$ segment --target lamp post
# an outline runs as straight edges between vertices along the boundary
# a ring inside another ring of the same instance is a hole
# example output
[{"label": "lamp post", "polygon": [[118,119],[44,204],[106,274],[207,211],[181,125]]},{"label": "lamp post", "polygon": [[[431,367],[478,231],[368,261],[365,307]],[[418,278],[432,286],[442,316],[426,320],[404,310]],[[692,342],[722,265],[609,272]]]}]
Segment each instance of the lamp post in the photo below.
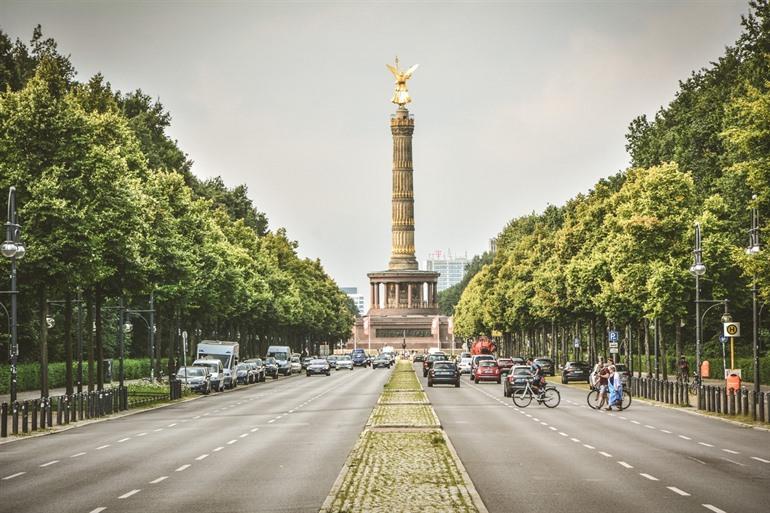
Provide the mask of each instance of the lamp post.
[{"label": "lamp post", "polygon": [[17,400],[17,367],[18,349],[17,326],[17,283],[16,260],[24,257],[26,249],[21,240],[21,226],[17,223],[16,214],[16,189],[12,185],[9,189],[7,209],[6,234],[6,239],[0,247],[0,253],[11,260],[11,272],[10,276],[11,288],[9,292],[11,296],[10,328],[11,332],[10,359],[10,398],[11,404]]},{"label": "lamp post", "polygon": [[[759,396],[760,388],[759,354],[758,347],[758,321],[757,298],[758,289],[757,286],[757,276],[755,271],[753,275],[752,293],[753,313],[752,317],[753,323],[753,349],[754,371],[754,391],[757,397]],[[756,205],[757,196],[753,195],[752,199],[754,204],[752,211],[751,229],[749,231],[749,245],[746,249],[746,253],[751,256],[756,255],[760,253],[759,227],[759,218],[758,209]]]},{"label": "lamp post", "polygon": [[695,245],[693,253],[694,257],[693,265],[690,268],[690,272],[695,278],[695,292],[696,326],[696,372],[700,378],[701,366],[701,338],[700,315],[700,277],[704,275],[706,271],[706,267],[702,262],[701,235],[700,224],[695,222]]}]

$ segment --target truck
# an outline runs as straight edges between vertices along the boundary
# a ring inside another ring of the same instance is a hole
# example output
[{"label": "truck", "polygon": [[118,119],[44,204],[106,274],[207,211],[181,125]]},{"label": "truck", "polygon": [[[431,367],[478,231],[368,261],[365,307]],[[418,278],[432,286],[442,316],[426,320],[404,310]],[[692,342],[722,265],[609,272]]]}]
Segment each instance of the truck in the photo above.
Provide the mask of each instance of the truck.
[{"label": "truck", "polygon": [[223,370],[223,385],[227,388],[234,388],[236,385],[235,372],[235,368],[239,362],[239,345],[237,342],[227,341],[203,340],[197,345],[196,360],[211,359],[216,359],[222,362]]},{"label": "truck", "polygon": [[472,355],[491,354],[495,353],[497,350],[497,346],[493,340],[485,336],[482,336],[477,338],[474,342],[471,347],[471,351]]},{"label": "truck", "polygon": [[266,357],[274,357],[278,365],[278,372],[286,376],[291,375],[291,358],[292,352],[290,346],[268,346]]}]

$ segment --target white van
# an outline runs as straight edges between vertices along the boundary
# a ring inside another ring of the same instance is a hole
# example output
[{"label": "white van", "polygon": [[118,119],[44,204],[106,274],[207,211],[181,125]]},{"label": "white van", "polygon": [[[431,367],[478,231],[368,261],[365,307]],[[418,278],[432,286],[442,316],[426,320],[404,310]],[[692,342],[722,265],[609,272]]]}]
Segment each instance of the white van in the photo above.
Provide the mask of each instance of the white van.
[{"label": "white van", "polygon": [[268,346],[266,357],[274,357],[278,365],[278,372],[286,376],[291,375],[291,358],[292,352],[289,346]]},{"label": "white van", "polygon": [[219,359],[213,358],[201,358],[203,359],[198,359],[193,362],[193,366],[206,367],[209,371],[210,375],[211,389],[217,391],[223,391],[225,386],[224,379],[224,368],[222,363]]}]

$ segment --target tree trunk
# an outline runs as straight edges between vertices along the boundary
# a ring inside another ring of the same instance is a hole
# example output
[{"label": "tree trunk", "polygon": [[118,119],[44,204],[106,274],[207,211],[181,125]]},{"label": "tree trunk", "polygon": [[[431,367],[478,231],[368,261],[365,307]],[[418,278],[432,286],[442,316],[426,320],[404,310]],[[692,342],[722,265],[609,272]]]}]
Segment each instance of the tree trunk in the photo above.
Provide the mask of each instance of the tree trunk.
[{"label": "tree trunk", "polygon": [[48,370],[48,342],[47,338],[48,333],[47,320],[48,315],[47,288],[45,285],[41,285],[38,291],[38,295],[40,314],[40,386],[41,398],[47,398],[49,395]]},{"label": "tree trunk", "polygon": [[154,336],[155,353],[154,362],[154,376],[159,382],[161,379],[161,361],[163,353],[162,350],[162,322],[163,318],[160,313],[160,309],[156,306],[156,311],[154,314],[154,326],[156,329]]},{"label": "tree trunk", "polygon": [[665,332],[662,321],[659,323],[660,329],[661,327],[659,340],[660,346],[660,354],[662,365],[662,378],[665,382],[668,378],[668,358],[667,345],[665,336]]},{"label": "tree trunk", "polygon": [[93,305],[93,297],[90,291],[86,294],[86,317],[85,328],[87,336],[88,354],[88,392],[94,392],[95,378],[94,374],[95,370],[94,351],[94,333],[93,326],[94,322]]},{"label": "tree trunk", "polygon": [[640,379],[642,376],[642,345],[644,321],[642,321],[637,327],[637,350],[638,360],[637,375]]},{"label": "tree trunk", "polygon": [[676,351],[675,358],[677,358],[683,354],[682,341],[682,328],[683,320],[677,318],[675,328],[675,353]]},{"label": "tree trunk", "polygon": [[652,378],[651,367],[651,358],[649,342],[649,321],[645,317],[644,322],[644,340],[645,356],[646,366],[647,378]]},{"label": "tree trunk", "polygon": [[589,363],[593,364],[594,362],[598,361],[596,342],[596,321],[595,316],[592,316],[590,321],[589,328]]},{"label": "tree trunk", "polygon": [[95,291],[94,308],[94,321],[96,325],[95,336],[95,340],[97,364],[96,366],[97,372],[97,390],[103,390],[104,386],[104,358],[103,337],[102,314],[102,303],[103,301],[101,288],[97,287]]},{"label": "tree trunk", "polygon": [[71,292],[68,290],[65,295],[64,314],[64,327],[65,371],[66,391],[67,395],[72,395],[74,391],[73,382],[73,373],[72,369],[73,365],[72,328],[72,301]]}]

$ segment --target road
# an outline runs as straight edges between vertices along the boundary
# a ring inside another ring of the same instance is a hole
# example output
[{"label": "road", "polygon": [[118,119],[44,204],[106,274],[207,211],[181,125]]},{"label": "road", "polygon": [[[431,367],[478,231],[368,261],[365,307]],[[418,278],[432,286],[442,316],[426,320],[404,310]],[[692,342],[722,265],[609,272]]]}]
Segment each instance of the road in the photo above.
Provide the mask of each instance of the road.
[{"label": "road", "polygon": [[647,513],[660,511],[749,513],[770,511],[770,433],[636,401],[624,412],[593,411],[585,405],[587,388],[558,385],[563,400],[557,408],[551,409],[535,404],[521,410],[502,394],[502,386],[492,383],[474,385],[465,374],[460,389],[444,386],[430,388],[418,372],[435,410],[481,496],[490,512],[618,511]]},{"label": "road", "polygon": [[58,513],[219,511],[228,512],[317,512],[325,499],[376,402],[389,373],[361,369],[333,372],[331,377],[299,375],[237,389],[151,411],[83,426],[56,434],[0,445],[0,512]]}]

